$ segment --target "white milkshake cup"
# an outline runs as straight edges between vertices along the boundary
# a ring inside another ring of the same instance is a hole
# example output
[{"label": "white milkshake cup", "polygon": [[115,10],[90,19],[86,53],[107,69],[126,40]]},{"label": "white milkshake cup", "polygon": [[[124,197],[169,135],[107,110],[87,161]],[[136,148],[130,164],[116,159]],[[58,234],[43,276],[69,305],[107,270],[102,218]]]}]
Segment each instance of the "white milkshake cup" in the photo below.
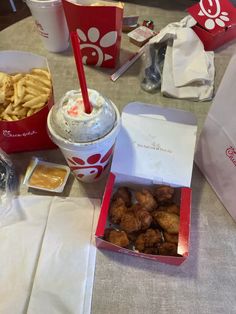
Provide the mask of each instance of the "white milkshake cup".
[{"label": "white milkshake cup", "polygon": [[[69,140],[61,136],[54,126],[52,121],[53,117],[53,108],[50,110],[47,121],[48,133],[52,141],[59,147],[67,162],[71,170],[75,176],[79,181],[90,183],[95,182],[101,179],[104,175],[109,165],[111,160],[115,142],[120,128],[120,115],[118,110],[112,102],[108,100],[114,111],[115,115],[115,120],[110,131],[103,136],[97,139],[85,142],[86,141],[78,142],[73,142],[71,139]],[[84,126],[86,129],[86,122]],[[89,122],[88,125],[89,128]]]},{"label": "white milkshake cup", "polygon": [[25,0],[31,12],[36,24],[38,32],[46,49],[52,52],[59,52],[63,51],[67,49],[69,45],[69,33],[67,25],[61,0]]}]

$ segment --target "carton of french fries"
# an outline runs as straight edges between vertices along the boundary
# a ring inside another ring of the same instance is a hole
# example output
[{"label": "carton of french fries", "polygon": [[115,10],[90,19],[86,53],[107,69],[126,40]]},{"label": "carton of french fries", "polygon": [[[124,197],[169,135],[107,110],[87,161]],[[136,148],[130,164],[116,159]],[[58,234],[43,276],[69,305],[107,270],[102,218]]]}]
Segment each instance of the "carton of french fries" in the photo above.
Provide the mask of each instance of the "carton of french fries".
[{"label": "carton of french fries", "polygon": [[54,147],[54,145],[48,137],[46,124],[48,112],[53,104],[53,95],[52,82],[50,73],[46,58],[28,52],[18,51],[2,51],[0,54],[0,140],[0,147],[8,153],[33,150],[45,149]]}]

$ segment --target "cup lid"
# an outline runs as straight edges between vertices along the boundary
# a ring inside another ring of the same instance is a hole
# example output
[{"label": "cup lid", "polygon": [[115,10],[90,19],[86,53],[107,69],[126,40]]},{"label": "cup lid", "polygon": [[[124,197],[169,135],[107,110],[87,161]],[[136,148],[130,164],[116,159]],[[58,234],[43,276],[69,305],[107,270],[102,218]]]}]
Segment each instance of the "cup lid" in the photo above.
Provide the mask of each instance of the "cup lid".
[{"label": "cup lid", "polygon": [[58,5],[62,5],[61,0],[25,0],[28,5],[32,5],[44,7],[49,7]]},{"label": "cup lid", "polygon": [[97,140],[104,137],[106,135],[111,131],[117,119],[115,108],[114,104],[108,99],[96,91],[88,88],[89,100],[93,108],[91,113],[87,114],[84,109],[84,104],[81,90],[72,90],[67,92],[57,104],[56,103],[52,109],[51,124],[54,130],[64,139],[74,143],[85,143]]}]

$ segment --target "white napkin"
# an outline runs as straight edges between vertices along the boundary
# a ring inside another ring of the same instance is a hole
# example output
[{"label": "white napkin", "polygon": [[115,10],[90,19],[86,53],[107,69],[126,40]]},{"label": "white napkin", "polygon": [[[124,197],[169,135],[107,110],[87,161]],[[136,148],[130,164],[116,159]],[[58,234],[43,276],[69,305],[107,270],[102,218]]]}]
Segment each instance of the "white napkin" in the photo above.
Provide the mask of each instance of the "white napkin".
[{"label": "white napkin", "polygon": [[0,312],[2,314],[17,314],[26,313],[27,308],[33,282],[34,276],[41,247],[49,210],[52,198],[48,197],[41,198],[22,198],[14,199],[12,212],[21,213],[22,220],[8,226],[0,228]]},{"label": "white napkin", "polygon": [[214,52],[206,52],[202,43],[191,27],[197,23],[191,16],[186,16],[183,20],[168,25],[149,41],[150,44],[155,43],[167,42],[167,46],[163,69],[161,91],[166,96],[185,99],[202,100],[206,100],[211,99],[213,95],[214,77],[215,70],[214,63]]},{"label": "white napkin", "polygon": [[17,211],[20,206],[25,218],[17,223],[0,229],[0,305],[0,314],[41,313],[74,313],[90,313],[94,272],[95,267],[96,249],[92,243],[99,210],[100,201],[95,199],[81,198],[69,198],[30,196],[15,199],[14,204]]}]

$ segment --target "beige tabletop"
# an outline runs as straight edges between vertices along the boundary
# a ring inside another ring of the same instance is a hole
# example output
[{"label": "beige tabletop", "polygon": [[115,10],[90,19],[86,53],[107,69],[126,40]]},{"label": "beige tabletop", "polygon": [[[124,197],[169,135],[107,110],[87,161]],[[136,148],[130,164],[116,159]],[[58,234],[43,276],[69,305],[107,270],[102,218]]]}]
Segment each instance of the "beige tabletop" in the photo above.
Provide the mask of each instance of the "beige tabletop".
[{"label": "beige tabletop", "polygon": [[[215,313],[236,313],[236,302],[235,298],[236,284],[236,225],[196,166],[194,166],[192,180],[193,197],[192,202],[191,240],[190,257],[180,266],[171,266],[107,251],[97,251],[97,257],[92,306],[92,314],[109,314],[114,312],[118,314],[163,313]],[[178,108],[194,112],[198,120],[198,135],[201,130],[211,102],[196,102],[167,98],[158,94],[148,94],[140,88],[140,73],[142,60],[138,60],[115,84],[108,77],[115,70],[85,67],[88,86],[98,90],[103,94],[111,98],[120,110],[129,102],[138,101],[169,107]],[[42,44],[31,16],[0,32],[0,50],[24,50],[39,54],[47,57],[52,75],[56,102],[67,90],[78,88],[78,80],[74,60],[71,50],[58,54],[47,52]],[[153,19],[157,31],[171,22],[178,21],[187,14],[185,10],[193,1],[151,1],[133,1],[125,6],[125,14],[138,14],[141,21],[145,19]],[[102,197],[106,178],[101,182],[91,185],[81,184],[71,177],[64,194],[66,196],[79,196]],[[31,156],[41,156],[50,161],[65,162],[59,150],[49,150],[26,153],[12,154],[19,175],[23,176]],[[215,52],[215,65],[216,69],[215,84],[216,91],[221,80],[231,56],[236,50],[236,41],[234,41]],[[121,63],[138,49],[129,42],[125,33],[122,38],[122,46],[120,59]],[[22,194],[33,194],[22,185],[18,191]],[[146,5],[136,4],[142,2]]]}]

